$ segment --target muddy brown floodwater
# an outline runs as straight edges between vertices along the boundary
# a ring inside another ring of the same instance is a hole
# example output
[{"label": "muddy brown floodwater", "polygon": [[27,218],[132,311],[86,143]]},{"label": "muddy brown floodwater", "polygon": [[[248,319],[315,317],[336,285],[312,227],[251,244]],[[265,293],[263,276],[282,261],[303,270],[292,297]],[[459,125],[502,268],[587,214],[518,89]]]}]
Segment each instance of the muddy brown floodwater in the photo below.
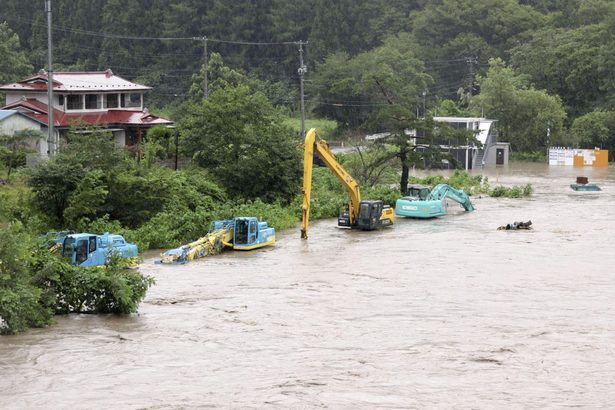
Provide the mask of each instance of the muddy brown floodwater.
[{"label": "muddy brown floodwater", "polygon": [[[418,408],[526,409],[574,407],[589,408],[613,408],[615,393],[615,169],[581,169],[525,164],[485,172],[491,184],[518,185],[531,183],[536,191],[529,199],[472,198],[477,210],[468,214],[452,203],[449,215],[436,220],[398,220],[394,227],[374,233],[336,229],[336,220],[317,221],[310,226],[308,241],[299,240],[299,228],[278,233],[278,242],[273,248],[246,253],[232,252],[181,266],[156,265],[150,253],[140,269],[156,278],[157,284],[150,290],[137,315],[128,317],[73,315],[58,318],[55,326],[0,339],[0,407],[4,409],[185,409],[218,408],[262,409],[331,408],[335,409]],[[604,189],[600,192],[573,192],[569,186],[581,174]],[[497,231],[498,225],[531,219],[533,231]]]}]

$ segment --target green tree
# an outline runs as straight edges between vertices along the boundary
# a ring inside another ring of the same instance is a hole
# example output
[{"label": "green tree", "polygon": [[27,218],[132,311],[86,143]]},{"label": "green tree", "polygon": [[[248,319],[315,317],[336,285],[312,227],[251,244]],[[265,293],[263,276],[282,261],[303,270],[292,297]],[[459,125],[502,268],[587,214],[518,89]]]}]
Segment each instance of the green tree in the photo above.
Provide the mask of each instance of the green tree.
[{"label": "green tree", "polygon": [[526,76],[517,74],[513,69],[505,65],[501,59],[492,59],[487,76],[478,78],[481,88],[481,94],[473,99],[472,104],[475,109],[483,109],[486,116],[498,120],[499,140],[510,142],[514,150],[525,151],[533,151],[543,149],[549,144],[560,142],[563,138],[564,121],[566,117],[565,111],[559,97],[550,95],[543,91],[535,89],[529,86]]},{"label": "green tree", "polygon": [[443,0],[428,2],[424,8],[413,15],[412,24],[412,33],[418,44],[418,54],[428,65],[438,87],[437,94],[446,98],[454,98],[459,88],[469,89],[473,72],[482,73],[481,64],[494,57],[504,58],[508,49],[524,38],[527,32],[540,26],[541,16],[530,7],[521,5],[515,0]]},{"label": "green tree", "polygon": [[34,203],[36,207],[52,218],[56,226],[64,226],[64,213],[68,205],[70,197],[75,190],[86,173],[82,165],[74,162],[63,162],[59,160],[51,160],[44,163],[40,164],[33,170],[28,182],[29,186],[34,190]]},{"label": "green tree", "polygon": [[51,308],[41,303],[43,291],[32,283],[34,274],[31,269],[33,260],[30,238],[24,232],[19,224],[14,224],[5,229],[0,228],[0,235],[2,239],[0,243],[0,334],[10,334],[25,330],[29,327],[40,327],[50,323],[53,312]]},{"label": "green tree", "polygon": [[190,112],[179,125],[182,138],[182,147],[185,153],[193,157],[196,163],[210,171],[231,195],[251,199],[260,198],[267,201],[281,199],[289,201],[297,194],[300,176],[300,161],[297,149],[298,141],[294,141],[289,137],[290,131],[283,126],[281,117],[274,109],[263,94],[259,92],[253,93],[247,85],[225,87],[212,92],[208,100],[190,106]]},{"label": "green tree", "polygon": [[589,148],[598,147],[604,149],[608,149],[610,160],[615,159],[615,112],[611,111],[594,111],[575,119],[569,131],[573,136],[575,145],[582,148]]},{"label": "green tree", "polygon": [[26,165],[26,154],[31,151],[26,147],[28,146],[27,141],[30,138],[39,138],[41,134],[39,131],[33,130],[25,130],[12,135],[0,135],[0,161],[3,162],[7,169],[7,181],[10,180],[11,173],[13,169]]},{"label": "green tree", "polygon": [[[26,50],[22,50],[18,35],[12,31],[6,22],[0,22],[0,57],[0,86],[20,79],[32,73],[33,68],[28,61]],[[0,92],[0,105],[4,104],[4,94]]]},{"label": "green tree", "polygon": [[369,116],[376,112],[381,108],[393,104],[401,104],[411,110],[418,106],[419,97],[431,82],[431,78],[425,73],[422,61],[416,58],[413,50],[415,45],[407,34],[401,34],[386,40],[385,44],[371,51],[360,54],[352,58],[348,54],[340,53],[329,55],[313,76],[312,87],[309,92],[317,96],[314,111],[321,115],[336,120],[345,128],[355,128],[365,124]]},{"label": "green tree", "polygon": [[609,80],[604,76],[604,71],[613,69],[610,63],[605,67],[606,61],[604,51],[605,44],[604,40],[606,33],[602,25],[591,25],[572,30],[552,29],[536,32],[531,41],[518,47],[513,50],[513,62],[519,72],[526,73],[536,86],[545,89],[550,93],[559,95],[563,100],[567,110],[573,116],[604,105],[608,97],[609,90],[606,84]]},{"label": "green tree", "polygon": [[383,150],[386,156],[375,163],[385,162],[391,155],[399,159],[401,166],[400,188],[405,191],[408,181],[409,169],[414,162],[410,142],[405,130],[417,129],[420,125],[416,112],[422,92],[432,80],[424,71],[422,62],[415,57],[413,50],[414,44],[406,33],[387,39],[382,46],[351,58],[344,54],[334,54],[328,58],[315,75],[314,86],[318,93],[320,105],[317,110],[323,114],[335,119],[347,127],[356,127],[361,126],[369,130],[391,132],[390,136],[380,142],[394,145],[395,150],[391,151]]},{"label": "green tree", "polygon": [[[237,86],[241,84],[249,84],[252,88],[256,88],[256,83],[251,81],[242,70],[231,68],[225,65],[220,54],[214,52],[209,56],[207,69],[208,81],[208,89],[209,93],[230,86]],[[197,101],[204,98],[204,83],[205,65],[202,65],[198,74],[192,75],[192,83],[189,91],[192,98]]]}]

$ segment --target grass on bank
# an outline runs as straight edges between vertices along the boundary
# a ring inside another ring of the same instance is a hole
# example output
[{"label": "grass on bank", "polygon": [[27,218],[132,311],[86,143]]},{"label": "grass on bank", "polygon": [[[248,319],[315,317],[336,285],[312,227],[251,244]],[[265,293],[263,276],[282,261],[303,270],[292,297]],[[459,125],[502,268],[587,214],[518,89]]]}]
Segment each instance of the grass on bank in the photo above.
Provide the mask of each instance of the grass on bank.
[{"label": "grass on bank", "polygon": [[[333,134],[337,127],[337,122],[332,120],[322,119],[305,119],[305,128],[306,132],[312,128],[316,128],[319,134],[325,138],[329,135]],[[300,118],[288,117],[283,122],[283,124],[298,132],[299,133],[301,129],[301,122]]]}]

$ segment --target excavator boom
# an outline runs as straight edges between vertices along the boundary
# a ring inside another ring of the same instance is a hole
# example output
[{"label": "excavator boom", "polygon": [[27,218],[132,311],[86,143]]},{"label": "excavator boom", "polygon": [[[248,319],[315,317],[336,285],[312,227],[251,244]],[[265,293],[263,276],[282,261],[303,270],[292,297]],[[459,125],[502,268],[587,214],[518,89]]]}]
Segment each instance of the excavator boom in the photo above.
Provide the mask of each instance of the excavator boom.
[{"label": "excavator boom", "polygon": [[341,165],[330,150],[325,140],[319,140],[315,129],[310,129],[305,138],[304,149],[304,171],[302,217],[301,238],[307,239],[307,234],[310,210],[311,190],[314,153],[316,153],[347,190],[349,197],[348,208],[346,213],[338,219],[338,225],[343,226],[356,227],[366,230],[374,229],[392,224],[394,220],[394,213],[392,209],[384,205],[382,201],[361,201],[359,184],[353,178]]},{"label": "excavator boom", "polygon": [[339,163],[329,148],[325,140],[318,139],[316,129],[312,128],[306,135],[304,145],[304,165],[302,219],[301,238],[307,239],[307,231],[309,222],[313,161],[314,152],[319,156],[319,157],[345,187],[349,195],[349,200],[348,207],[350,223],[352,226],[357,216],[361,199],[359,185],[354,179]]},{"label": "excavator boom", "polygon": [[460,189],[456,189],[446,184],[439,184],[434,187],[429,194],[426,200],[442,200],[445,196],[457,202],[467,211],[473,211],[474,209],[469,197],[464,191]]}]

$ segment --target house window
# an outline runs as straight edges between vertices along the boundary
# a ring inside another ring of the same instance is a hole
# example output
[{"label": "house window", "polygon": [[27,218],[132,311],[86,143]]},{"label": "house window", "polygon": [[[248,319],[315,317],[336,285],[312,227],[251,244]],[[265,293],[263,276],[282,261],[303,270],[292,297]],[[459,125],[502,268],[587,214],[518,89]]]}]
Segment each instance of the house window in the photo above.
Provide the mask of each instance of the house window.
[{"label": "house window", "polygon": [[139,93],[123,93],[125,94],[121,94],[121,106],[125,108],[140,108],[141,106],[141,94]]},{"label": "house window", "polygon": [[98,109],[100,108],[98,96],[97,94],[86,94],[85,97],[85,108],[88,109]]},{"label": "house window", "polygon": [[59,106],[63,107],[65,102],[65,98],[64,95],[60,95],[59,94],[58,99]]},{"label": "house window", "polygon": [[118,103],[118,99],[119,95],[115,93],[111,94],[106,94],[104,97],[105,102],[104,104],[104,108],[118,108],[119,104]]},{"label": "house window", "polygon": [[82,95],[67,95],[66,99],[67,101],[67,110],[79,110],[83,109],[83,100]]}]

